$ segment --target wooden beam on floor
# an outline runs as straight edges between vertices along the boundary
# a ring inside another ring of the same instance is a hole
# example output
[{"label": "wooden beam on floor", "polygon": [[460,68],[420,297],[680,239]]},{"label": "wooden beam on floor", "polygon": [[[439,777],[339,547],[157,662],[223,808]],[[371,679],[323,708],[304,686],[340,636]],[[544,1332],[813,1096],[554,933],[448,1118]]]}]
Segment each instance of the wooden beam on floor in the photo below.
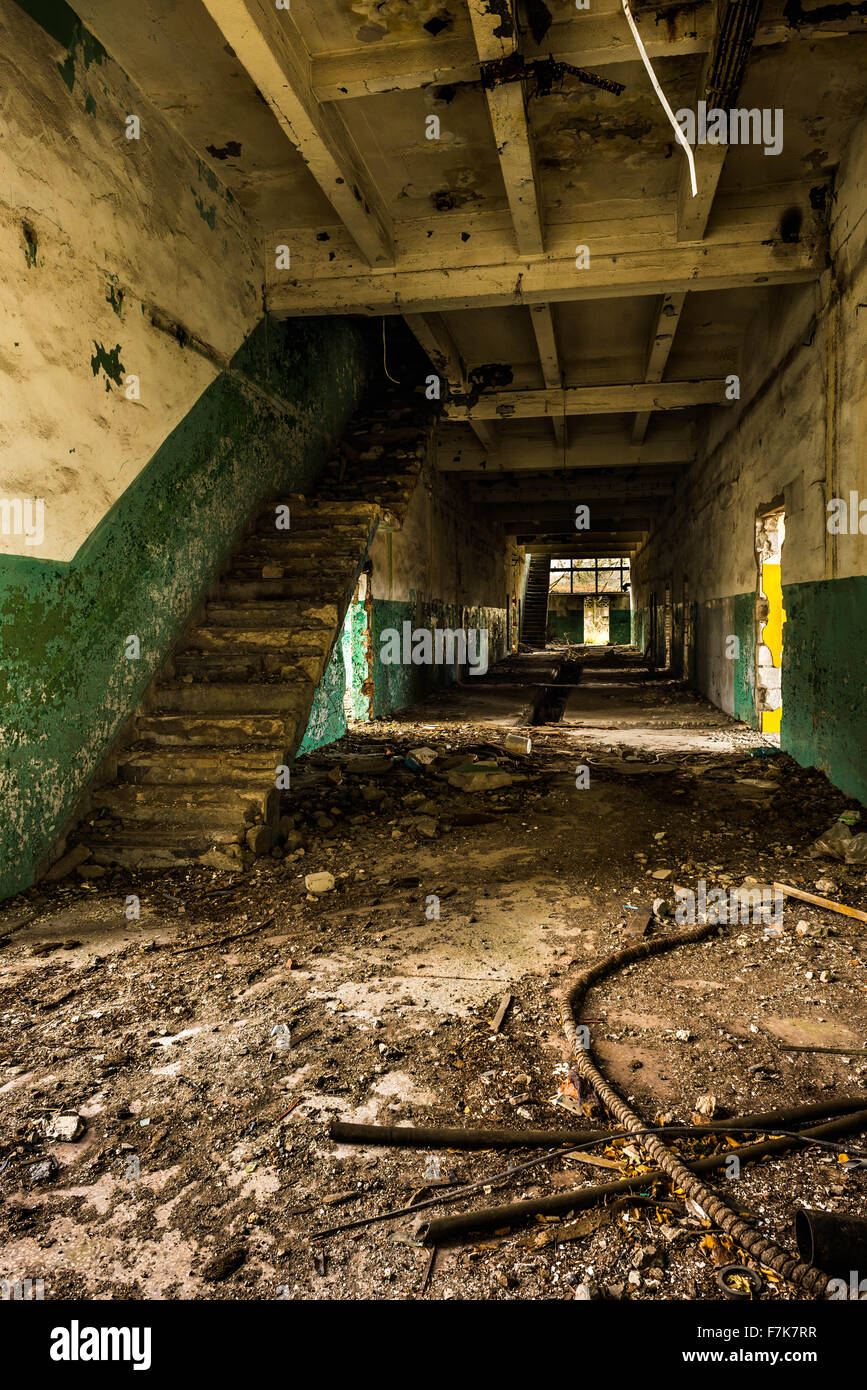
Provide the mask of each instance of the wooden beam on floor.
[{"label": "wooden beam on floor", "polygon": [[675,382],[645,382],[560,389],[498,391],[483,393],[471,407],[451,400],[445,407],[445,418],[454,422],[488,419],[508,420],[598,414],[615,414],[640,410],[672,410],[707,404],[725,404],[725,377],[706,380]]},{"label": "wooden beam on floor", "polygon": [[307,167],[370,265],[393,263],[393,228],[390,216],[340,115],[330,107],[322,105],[312,89],[310,57],[289,10],[278,10],[270,0],[203,0],[205,7],[274,114],[284,132],[301,155]]},{"label": "wooden beam on floor", "polygon": [[[654,327],[648,347],[645,374],[645,382],[661,382],[663,377],[686,299],[685,292],[663,295],[658,306]],[[638,446],[643,442],[652,411],[646,410],[636,415],[632,435],[632,442]]]},{"label": "wooden beam on floor", "polygon": [[479,265],[447,265],[412,269],[403,264],[394,270],[375,269],[341,276],[335,268],[303,279],[273,271],[266,292],[267,309],[278,316],[302,316],[344,313],[367,315],[441,312],[460,309],[608,299],[627,296],[650,296],[687,291],[711,291],[816,281],[825,269],[825,240],[820,235],[805,235],[795,244],[780,239],[709,241],[697,246],[673,244],[655,249],[592,254],[589,267],[577,270],[574,256],[559,255]]}]

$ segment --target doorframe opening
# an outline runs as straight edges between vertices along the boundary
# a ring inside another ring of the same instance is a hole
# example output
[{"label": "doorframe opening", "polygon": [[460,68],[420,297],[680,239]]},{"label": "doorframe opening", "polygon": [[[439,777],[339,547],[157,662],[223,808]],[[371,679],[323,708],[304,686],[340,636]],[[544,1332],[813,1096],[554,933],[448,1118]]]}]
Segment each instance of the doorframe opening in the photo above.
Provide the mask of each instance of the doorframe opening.
[{"label": "doorframe opening", "polygon": [[782,575],[782,554],[785,541],[785,509],[782,499],[776,498],[770,505],[757,510],[755,524],[756,588],[755,613],[755,706],[758,728],[769,741],[779,747],[783,709],[782,660],[786,614],[783,604]]}]

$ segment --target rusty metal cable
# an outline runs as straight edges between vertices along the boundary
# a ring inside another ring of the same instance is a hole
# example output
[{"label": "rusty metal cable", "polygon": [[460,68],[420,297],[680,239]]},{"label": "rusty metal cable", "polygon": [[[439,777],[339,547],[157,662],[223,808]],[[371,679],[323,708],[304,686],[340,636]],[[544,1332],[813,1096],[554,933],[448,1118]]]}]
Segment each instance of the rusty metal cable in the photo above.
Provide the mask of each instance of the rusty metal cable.
[{"label": "rusty metal cable", "polygon": [[756,1260],[815,1297],[821,1297],[827,1289],[828,1277],[825,1273],[789,1254],[772,1240],[760,1234],[752,1225],[737,1214],[672,1152],[657,1136],[648,1133],[646,1125],[612,1087],[591,1059],[590,1050],[582,1045],[577,1022],[586,993],[598,981],[627,965],[683,945],[699,942],[718,930],[717,923],[705,923],[675,935],[644,941],[606,957],[581,973],[572,985],[564,1001],[562,1021],[576,1071],[593,1089],[610,1114],[625,1128],[635,1135],[639,1144],[673,1183],[701,1207],[708,1217]]}]

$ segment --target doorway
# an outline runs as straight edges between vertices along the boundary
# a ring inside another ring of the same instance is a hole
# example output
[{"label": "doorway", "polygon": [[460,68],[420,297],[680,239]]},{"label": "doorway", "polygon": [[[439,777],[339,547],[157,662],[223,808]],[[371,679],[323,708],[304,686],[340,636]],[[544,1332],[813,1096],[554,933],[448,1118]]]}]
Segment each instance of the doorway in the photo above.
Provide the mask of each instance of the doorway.
[{"label": "doorway", "polygon": [[785,515],[781,508],[756,518],[757,590],[756,601],[756,709],[759,730],[779,744],[783,708],[782,687],[782,667],[783,633],[786,617],[783,602],[781,570],[783,545],[785,538]]}]

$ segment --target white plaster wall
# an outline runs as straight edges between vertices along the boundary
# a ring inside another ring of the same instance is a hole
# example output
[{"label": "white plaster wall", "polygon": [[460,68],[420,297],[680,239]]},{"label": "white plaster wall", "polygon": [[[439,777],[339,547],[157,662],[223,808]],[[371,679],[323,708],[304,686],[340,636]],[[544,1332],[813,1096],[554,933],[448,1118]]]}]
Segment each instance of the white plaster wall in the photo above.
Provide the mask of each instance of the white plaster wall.
[{"label": "white plaster wall", "polygon": [[408,601],[412,597],[459,606],[484,606],[505,608],[507,595],[519,593],[523,565],[511,563],[517,552],[514,544],[508,544],[497,525],[492,529],[468,499],[466,487],[440,474],[433,466],[434,447],[411,499],[402,529],[390,534],[378,532],[371,550],[373,569],[371,594],[375,598]]},{"label": "white plaster wall", "polygon": [[[259,231],[167,122],[110,58],[85,68],[80,46],[75,53],[75,84],[71,93],[57,69],[66,52],[11,0],[0,0],[0,91],[5,93],[0,158],[0,489],[0,497],[44,498],[46,536],[41,547],[27,546],[21,536],[0,534],[0,552],[68,562],[219,370],[214,363],[151,324],[152,307],[227,357],[234,353],[261,315]],[[125,372],[141,377],[141,399],[135,402],[90,367],[96,341],[110,351],[118,343]],[[125,139],[125,119],[130,112],[141,117],[141,140]],[[36,265],[26,264],[25,221],[37,237]],[[120,317],[107,300],[111,289],[124,291]],[[196,205],[197,198],[216,225],[211,231]],[[85,108],[86,95],[96,106],[92,115]]]}]

